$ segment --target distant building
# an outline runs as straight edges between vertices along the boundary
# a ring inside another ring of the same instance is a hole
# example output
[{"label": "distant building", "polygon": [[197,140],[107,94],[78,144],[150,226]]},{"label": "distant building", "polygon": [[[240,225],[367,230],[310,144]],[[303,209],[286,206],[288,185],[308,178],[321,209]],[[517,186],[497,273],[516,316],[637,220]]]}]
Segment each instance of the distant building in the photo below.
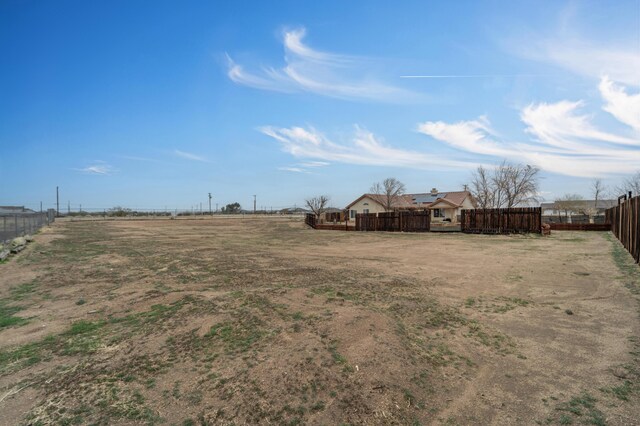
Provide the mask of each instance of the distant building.
[{"label": "distant building", "polygon": [[[597,201],[597,206],[595,200],[576,200],[571,202],[572,209],[566,212],[569,215],[583,215],[585,212],[595,208],[595,215],[603,215],[606,210],[617,205],[617,200],[610,200],[604,199]],[[565,215],[565,209],[559,209],[555,202],[545,202],[540,205],[543,216],[557,216],[561,214]]]},{"label": "distant building", "polygon": [[[457,191],[441,192],[434,188],[427,193],[406,194],[396,197],[392,206],[393,210],[404,210],[427,209],[431,210],[431,218],[432,222],[449,222],[456,223],[462,209],[471,209],[476,208],[476,203],[469,191]],[[355,221],[356,214],[361,213],[379,213],[385,211],[385,197],[378,194],[374,194],[366,193],[355,200],[345,208],[348,212],[349,220]]]},{"label": "distant building", "polygon": [[35,211],[31,209],[26,208],[23,206],[0,206],[0,214],[25,213],[35,213]]},{"label": "distant building", "polygon": [[296,207],[298,208],[285,208],[278,211],[279,214],[286,215],[302,215],[307,213],[311,213],[311,211],[300,207]]}]

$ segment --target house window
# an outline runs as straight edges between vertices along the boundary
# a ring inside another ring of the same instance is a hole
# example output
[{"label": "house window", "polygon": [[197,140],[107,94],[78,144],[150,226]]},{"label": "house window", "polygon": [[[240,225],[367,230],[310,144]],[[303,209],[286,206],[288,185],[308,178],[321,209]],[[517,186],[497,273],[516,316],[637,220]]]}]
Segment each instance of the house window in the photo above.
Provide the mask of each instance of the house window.
[{"label": "house window", "polygon": [[370,213],[369,212],[369,209],[363,209],[363,213],[366,214]]},{"label": "house window", "polygon": [[434,209],[433,212],[433,216],[436,217],[440,217],[440,209]]},{"label": "house window", "polygon": [[356,217],[356,210],[350,210],[350,218],[353,219]]}]

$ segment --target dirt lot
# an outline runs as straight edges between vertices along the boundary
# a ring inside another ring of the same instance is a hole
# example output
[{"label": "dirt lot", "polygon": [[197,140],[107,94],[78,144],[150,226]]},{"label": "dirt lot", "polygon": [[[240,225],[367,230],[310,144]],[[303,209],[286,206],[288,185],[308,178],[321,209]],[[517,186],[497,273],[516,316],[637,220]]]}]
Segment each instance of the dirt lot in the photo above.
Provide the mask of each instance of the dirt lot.
[{"label": "dirt lot", "polygon": [[640,270],[609,233],[555,232],[551,237],[368,233],[310,230],[294,219],[214,219],[198,220],[95,221],[60,222],[42,232],[25,252],[0,265],[0,424],[293,424],[568,424],[623,425],[640,424]]}]

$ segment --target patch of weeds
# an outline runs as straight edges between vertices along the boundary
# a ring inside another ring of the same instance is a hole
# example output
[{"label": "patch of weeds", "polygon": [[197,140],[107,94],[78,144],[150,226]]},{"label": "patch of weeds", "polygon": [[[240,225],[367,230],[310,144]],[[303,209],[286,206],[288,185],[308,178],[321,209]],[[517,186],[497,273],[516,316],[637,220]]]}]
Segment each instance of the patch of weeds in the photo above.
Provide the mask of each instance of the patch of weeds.
[{"label": "patch of weeds", "polygon": [[54,394],[53,396],[32,410],[27,417],[29,424],[113,424],[119,419],[129,422],[142,423],[152,425],[161,422],[159,416],[146,406],[144,396],[138,391],[132,391],[128,389],[122,389],[110,383],[102,383],[78,390]]},{"label": "patch of weeds", "polygon": [[321,411],[325,409],[325,404],[323,401],[319,401],[310,406],[310,411],[314,412]]},{"label": "patch of weeds", "polygon": [[493,312],[496,313],[505,313],[514,309],[518,307],[525,307],[533,303],[528,300],[516,297],[512,298],[502,297],[496,300],[507,302],[503,305],[494,305]]},{"label": "patch of weeds", "polygon": [[59,339],[62,346],[60,351],[63,355],[86,354],[93,353],[99,346],[101,342],[99,330],[105,325],[104,321],[82,321],[74,322],[69,330],[61,334]]},{"label": "patch of weeds", "polygon": [[28,283],[21,284],[10,289],[10,295],[9,299],[14,301],[18,301],[23,300],[34,293],[35,293],[39,285],[35,280]]},{"label": "patch of weeds", "polygon": [[580,419],[580,423],[601,426],[606,425],[606,421],[602,412],[596,407],[597,399],[586,392],[572,398],[568,401],[557,405],[555,409],[559,413],[557,417],[552,416],[547,419],[547,423],[554,423],[566,425],[573,424],[574,420]]},{"label": "patch of weeds", "polygon": [[614,395],[617,398],[624,401],[629,401],[629,396],[637,389],[630,380],[625,380],[623,384],[618,386],[614,386],[606,388],[602,388],[600,389],[602,392]]},{"label": "patch of weeds", "polygon": [[174,398],[179,399],[180,399],[181,395],[180,388],[180,381],[176,381],[173,386],[172,391],[171,393]]},{"label": "patch of weeds", "polygon": [[322,295],[327,297],[327,302],[329,302],[341,299],[344,300],[354,301],[357,297],[355,295],[338,290],[332,287],[326,286],[321,286],[323,287],[318,287],[311,289],[311,293],[318,295]]},{"label": "patch of weeds", "polygon": [[465,306],[467,307],[471,307],[475,305],[476,303],[476,299],[473,297],[468,297],[465,301]]},{"label": "patch of weeds", "polygon": [[30,320],[20,317],[13,315],[24,308],[17,306],[8,306],[2,301],[0,301],[0,329],[7,327],[18,326],[27,324]]},{"label": "patch of weeds", "polygon": [[518,273],[514,272],[510,272],[512,273],[507,274],[505,278],[507,282],[518,282],[523,280],[524,278],[523,276]]},{"label": "patch of weeds", "polygon": [[206,339],[222,341],[229,353],[239,353],[248,351],[253,345],[267,335],[263,323],[254,316],[248,316],[233,322],[229,321],[214,325],[204,337]]},{"label": "patch of weeds", "polygon": [[200,390],[193,390],[185,395],[186,400],[189,404],[193,405],[197,405],[202,401],[203,397],[203,392]]},{"label": "patch of weeds", "polygon": [[87,302],[82,298],[78,300],[74,303],[79,306],[86,304],[85,303]]},{"label": "patch of weeds", "polygon": [[101,344],[100,332],[105,323],[104,321],[79,321],[72,324],[69,330],[59,335],[49,335],[40,341],[23,345],[15,348],[0,351],[0,373],[11,370],[18,370],[35,364],[39,362],[43,359],[48,358],[53,354],[58,355],[74,355],[78,354],[83,355],[93,353]]},{"label": "patch of weeds", "polygon": [[608,232],[604,236],[612,245],[612,249],[611,254],[615,264],[624,275],[624,284],[631,292],[637,295],[640,295],[640,269],[637,264],[635,264],[631,256],[620,242],[614,237],[612,233]]},{"label": "patch of weeds", "polygon": [[134,314],[118,318],[112,318],[108,321],[113,324],[120,324],[128,326],[137,331],[143,332],[156,331],[159,325],[167,327],[166,320],[176,315],[184,306],[194,302],[192,297],[188,296],[168,305],[159,304],[151,306],[151,310]]},{"label": "patch of weeds", "polygon": [[335,364],[343,366],[343,372],[350,373],[354,371],[354,368],[348,362],[345,356],[339,353],[337,349],[337,342],[333,341],[329,343],[328,349]]},{"label": "patch of weeds", "polygon": [[515,345],[511,339],[507,335],[497,332],[498,331],[490,333],[484,330],[477,321],[469,321],[467,337],[471,337],[486,346],[490,347],[499,353],[504,355],[505,354],[513,353]]},{"label": "patch of weeds", "polygon": [[404,390],[403,388],[403,394],[404,398],[407,402],[408,406],[412,406],[416,404],[416,399],[412,392],[409,390],[405,388]]},{"label": "patch of weeds", "polygon": [[23,345],[13,349],[0,351],[0,374],[8,371],[21,369],[38,363],[42,360],[43,356],[41,343],[31,343],[29,344]]},{"label": "patch of weeds", "polygon": [[420,332],[420,330],[416,330],[415,327],[407,328],[404,323],[397,321],[396,331],[411,354],[425,360],[434,366],[443,366],[462,358],[455,354],[442,342],[437,342],[433,343],[432,339],[423,337]]}]

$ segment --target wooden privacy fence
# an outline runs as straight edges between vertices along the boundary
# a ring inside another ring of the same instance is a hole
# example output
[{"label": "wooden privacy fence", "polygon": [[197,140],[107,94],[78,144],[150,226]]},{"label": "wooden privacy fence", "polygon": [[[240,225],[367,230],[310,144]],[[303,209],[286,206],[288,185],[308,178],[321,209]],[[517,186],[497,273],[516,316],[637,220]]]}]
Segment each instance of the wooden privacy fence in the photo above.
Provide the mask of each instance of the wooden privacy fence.
[{"label": "wooden privacy fence", "polygon": [[640,263],[640,195],[624,201],[617,206],[611,208],[606,211],[607,220],[611,225],[611,229],[613,233],[620,241],[623,245],[632,255],[636,263]]},{"label": "wooden privacy fence", "polygon": [[461,231],[467,233],[498,234],[521,233],[541,233],[542,229],[541,216],[541,208],[512,208],[490,209],[480,209],[462,210],[461,215]]},{"label": "wooden privacy fence", "polygon": [[609,223],[548,223],[551,230],[564,231],[607,231],[611,230],[611,224]]},{"label": "wooden privacy fence", "polygon": [[426,209],[424,210],[401,211],[378,213],[365,213],[356,215],[356,231],[377,231],[400,232],[428,232],[430,229],[430,211]]},{"label": "wooden privacy fence", "polygon": [[316,228],[316,222],[317,222],[315,214],[307,213],[305,216],[305,224],[313,228]]}]

